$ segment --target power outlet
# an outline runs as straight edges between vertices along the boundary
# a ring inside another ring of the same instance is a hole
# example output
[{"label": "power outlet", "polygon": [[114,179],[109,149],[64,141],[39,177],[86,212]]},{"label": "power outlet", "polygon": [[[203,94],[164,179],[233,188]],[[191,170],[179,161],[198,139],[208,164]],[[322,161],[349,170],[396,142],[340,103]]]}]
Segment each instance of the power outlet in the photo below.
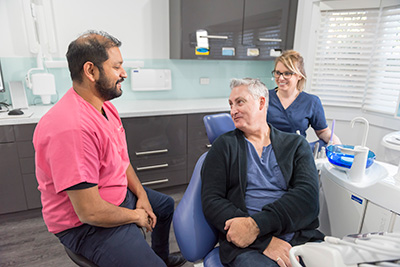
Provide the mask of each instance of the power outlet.
[{"label": "power outlet", "polygon": [[201,77],[203,78],[200,78],[200,84],[203,85],[208,85],[210,83],[210,79],[205,77]]}]

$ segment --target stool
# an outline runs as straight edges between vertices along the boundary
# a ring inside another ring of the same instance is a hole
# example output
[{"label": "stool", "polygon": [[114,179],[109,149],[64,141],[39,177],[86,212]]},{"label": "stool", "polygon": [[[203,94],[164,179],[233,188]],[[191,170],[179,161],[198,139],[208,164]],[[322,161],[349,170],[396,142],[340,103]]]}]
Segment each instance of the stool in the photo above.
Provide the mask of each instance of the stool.
[{"label": "stool", "polygon": [[71,251],[71,250],[64,246],[66,252],[70,259],[76,264],[81,267],[98,267],[98,266],[81,255],[75,253]]},{"label": "stool", "polygon": [[[79,254],[77,254],[71,251],[71,250],[64,246],[66,252],[70,259],[76,264],[81,267],[98,267],[98,266],[83,256]],[[143,234],[144,238],[145,239],[146,239],[146,235],[144,229],[142,228],[140,228]]]}]

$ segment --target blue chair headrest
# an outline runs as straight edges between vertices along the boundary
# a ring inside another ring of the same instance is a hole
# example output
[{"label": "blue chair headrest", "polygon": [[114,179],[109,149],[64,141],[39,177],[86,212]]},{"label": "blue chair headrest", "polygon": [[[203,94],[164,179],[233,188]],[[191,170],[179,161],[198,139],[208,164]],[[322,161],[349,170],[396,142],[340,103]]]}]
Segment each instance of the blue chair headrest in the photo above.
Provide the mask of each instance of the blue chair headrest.
[{"label": "blue chair headrest", "polygon": [[208,138],[211,144],[212,144],[217,137],[227,132],[231,131],[235,129],[235,126],[233,121],[230,115],[226,113],[221,113],[217,114],[209,115],[204,116],[203,121],[204,122]]}]

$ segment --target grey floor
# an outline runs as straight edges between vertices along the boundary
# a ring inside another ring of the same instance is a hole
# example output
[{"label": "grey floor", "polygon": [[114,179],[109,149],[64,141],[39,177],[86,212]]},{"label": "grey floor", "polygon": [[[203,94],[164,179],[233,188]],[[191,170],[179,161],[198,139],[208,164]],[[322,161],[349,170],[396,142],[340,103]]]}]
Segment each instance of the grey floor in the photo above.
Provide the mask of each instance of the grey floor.
[{"label": "grey floor", "polygon": [[[41,209],[37,209],[22,212],[0,215],[0,266],[21,266],[39,267],[46,266],[69,267],[76,266],[67,256],[62,245],[54,235],[48,232],[41,215]],[[172,190],[164,190],[163,192],[172,196],[177,204],[182,197],[185,187]],[[174,236],[173,229],[171,229],[170,240],[170,252],[180,251]],[[193,267],[193,263],[187,262],[183,267]],[[148,242],[151,238],[147,236]]]}]

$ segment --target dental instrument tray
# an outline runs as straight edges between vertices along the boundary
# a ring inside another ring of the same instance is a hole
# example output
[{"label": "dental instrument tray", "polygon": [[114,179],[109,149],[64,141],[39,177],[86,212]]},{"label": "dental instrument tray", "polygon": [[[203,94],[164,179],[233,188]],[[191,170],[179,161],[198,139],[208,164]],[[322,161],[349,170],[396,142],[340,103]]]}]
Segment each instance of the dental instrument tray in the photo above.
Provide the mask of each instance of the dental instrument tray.
[{"label": "dental instrument tray", "polygon": [[[353,149],[354,149],[354,146],[348,145],[329,145],[326,149],[326,155],[328,159],[328,161],[336,167],[350,169],[352,165],[354,159],[354,155],[347,154],[343,152],[342,153],[342,148]],[[369,168],[374,162],[376,158],[376,157],[375,153],[370,150],[369,149],[368,156],[366,166],[366,168]]]}]

